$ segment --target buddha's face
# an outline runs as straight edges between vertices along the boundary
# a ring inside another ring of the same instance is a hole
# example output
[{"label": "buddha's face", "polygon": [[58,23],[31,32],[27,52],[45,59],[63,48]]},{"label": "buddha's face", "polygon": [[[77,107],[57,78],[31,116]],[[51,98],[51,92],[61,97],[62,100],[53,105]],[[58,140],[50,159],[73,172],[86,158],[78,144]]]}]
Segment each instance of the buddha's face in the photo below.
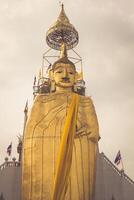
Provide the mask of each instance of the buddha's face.
[{"label": "buddha's face", "polygon": [[72,89],[75,82],[75,78],[76,72],[73,66],[72,66],[68,64],[63,64],[63,66],[61,62],[61,65],[57,67],[56,66],[53,72],[53,78],[55,82],[56,86],[56,87],[63,88],[67,88],[65,89],[69,88]]}]

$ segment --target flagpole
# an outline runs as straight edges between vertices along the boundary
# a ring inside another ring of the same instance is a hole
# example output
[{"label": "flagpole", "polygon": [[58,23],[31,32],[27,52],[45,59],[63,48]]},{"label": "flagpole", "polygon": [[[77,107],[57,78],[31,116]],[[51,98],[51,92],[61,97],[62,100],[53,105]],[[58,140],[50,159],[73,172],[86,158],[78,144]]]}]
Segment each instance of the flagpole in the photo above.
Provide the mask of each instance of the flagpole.
[{"label": "flagpole", "polygon": [[124,166],[123,161],[121,156],[121,160],[122,170],[120,171],[124,172]]}]

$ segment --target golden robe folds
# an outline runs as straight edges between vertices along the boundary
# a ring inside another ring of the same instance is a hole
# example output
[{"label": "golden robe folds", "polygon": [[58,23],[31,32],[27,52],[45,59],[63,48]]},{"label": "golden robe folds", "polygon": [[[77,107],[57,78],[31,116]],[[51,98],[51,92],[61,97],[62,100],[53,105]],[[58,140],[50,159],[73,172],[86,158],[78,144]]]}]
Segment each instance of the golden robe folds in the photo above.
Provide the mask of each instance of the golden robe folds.
[{"label": "golden robe folds", "polygon": [[[69,107],[72,97],[73,92],[60,92],[58,93],[54,93],[47,95],[38,95],[35,99],[31,112],[28,118],[24,136],[23,149],[22,172],[22,200],[53,200],[54,181],[57,167],[57,163],[59,150],[62,134],[64,128],[65,122]],[[98,140],[98,124],[94,107],[92,101],[89,97],[79,96],[78,113],[77,117],[76,132],[75,132],[73,148],[71,169],[68,180],[65,196],[63,200],[92,200],[93,189],[95,176],[95,168],[96,152]],[[62,176],[58,178],[62,179]]]}]

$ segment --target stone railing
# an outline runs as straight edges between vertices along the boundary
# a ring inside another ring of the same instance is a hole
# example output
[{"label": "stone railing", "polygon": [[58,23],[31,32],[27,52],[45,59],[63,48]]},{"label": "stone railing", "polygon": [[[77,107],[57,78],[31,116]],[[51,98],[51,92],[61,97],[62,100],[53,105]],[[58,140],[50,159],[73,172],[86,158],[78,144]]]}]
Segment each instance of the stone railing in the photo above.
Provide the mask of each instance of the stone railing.
[{"label": "stone railing", "polygon": [[134,184],[134,181],[130,178],[124,173],[124,170],[120,170],[107,158],[103,152],[99,154],[101,155],[100,156],[112,167],[114,171],[116,171],[117,174],[126,180],[131,184]]},{"label": "stone railing", "polygon": [[16,162],[16,158],[13,158],[12,161],[8,161],[8,158],[5,158],[5,162],[4,163],[0,165],[0,171],[8,167],[16,167],[20,166],[20,164],[17,160]]},{"label": "stone railing", "polygon": [[134,184],[134,181],[129,177],[127,177],[129,176],[124,173],[124,177],[129,183]]}]

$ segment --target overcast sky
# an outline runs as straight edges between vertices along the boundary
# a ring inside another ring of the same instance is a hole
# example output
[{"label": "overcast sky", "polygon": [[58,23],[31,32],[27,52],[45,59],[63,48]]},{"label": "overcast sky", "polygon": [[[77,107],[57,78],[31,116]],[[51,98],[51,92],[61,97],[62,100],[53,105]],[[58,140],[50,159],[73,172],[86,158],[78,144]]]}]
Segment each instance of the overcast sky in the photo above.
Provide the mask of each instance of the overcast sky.
[{"label": "overcast sky", "polygon": [[[84,77],[86,82],[87,94],[91,96],[94,102],[99,122],[101,139],[100,144],[100,151],[103,151],[112,162],[120,148],[126,173],[134,180],[134,89],[134,0],[64,0],[66,14],[79,32],[80,41],[76,49],[83,58]],[[41,65],[42,61],[42,54],[48,48],[45,42],[45,36],[46,32],[50,26],[56,19],[60,11],[59,1],[45,0],[0,0],[0,90],[1,95],[0,102],[1,107],[0,118],[1,125],[0,142],[0,163],[2,163],[6,154],[6,147],[13,141],[13,156],[16,156],[17,135],[22,134],[23,128],[23,112],[26,100],[29,99],[30,105],[32,102],[32,90],[33,78],[38,69]]]}]

